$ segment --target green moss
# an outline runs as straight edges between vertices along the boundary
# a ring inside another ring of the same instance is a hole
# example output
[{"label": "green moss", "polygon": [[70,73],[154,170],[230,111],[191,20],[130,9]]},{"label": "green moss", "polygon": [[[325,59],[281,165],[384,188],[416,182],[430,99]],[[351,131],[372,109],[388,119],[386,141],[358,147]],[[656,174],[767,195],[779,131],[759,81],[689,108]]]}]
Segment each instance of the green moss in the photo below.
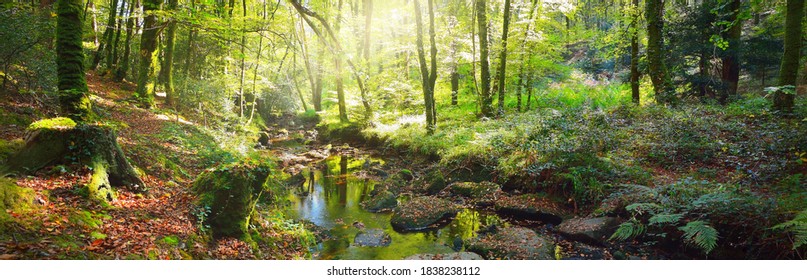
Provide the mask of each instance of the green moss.
[{"label": "green moss", "polygon": [[86,228],[95,229],[99,229],[103,224],[103,219],[109,217],[99,214],[95,214],[90,212],[86,210],[84,210],[71,214],[67,219],[72,223]]},{"label": "green moss", "polygon": [[478,183],[470,182],[460,182],[451,184],[450,188],[452,192],[468,197],[477,198],[496,191],[500,188],[497,184],[486,181]]},{"label": "green moss", "polygon": [[442,173],[438,170],[433,170],[427,174],[425,179],[428,185],[426,191],[430,194],[436,194],[443,190],[447,185],[446,181]]},{"label": "green moss", "polygon": [[4,162],[7,157],[21,149],[24,145],[23,139],[18,139],[8,140],[0,139],[0,162]]},{"label": "green moss", "polygon": [[89,192],[89,197],[90,197],[100,202],[114,201],[117,196],[110,182],[109,175],[107,171],[106,165],[100,160],[96,160],[92,166],[93,170],[93,174],[90,182],[87,187]]},{"label": "green moss", "polygon": [[61,117],[56,117],[58,118],[45,119],[37,121],[28,126],[28,130],[33,131],[42,129],[57,130],[72,129],[77,125],[75,121],[69,118]]},{"label": "green moss", "polygon": [[173,246],[177,246],[179,243],[179,238],[175,236],[166,236],[162,238],[162,242],[168,245]]},{"label": "green moss", "polygon": [[203,221],[212,231],[214,238],[229,237],[234,237],[249,241],[248,227],[254,206],[266,190],[265,185],[273,167],[264,161],[255,162],[249,161],[231,164],[208,170],[201,174],[193,184],[193,188],[199,196],[198,204],[204,208],[210,209],[207,219]]},{"label": "green moss", "polygon": [[28,213],[32,209],[33,205],[32,203],[35,196],[34,190],[17,186],[12,180],[5,178],[0,178],[0,232],[4,231],[8,224],[16,222],[16,218],[12,217],[9,213],[22,214]]},{"label": "green moss", "polygon": [[107,237],[107,235],[100,232],[94,231],[90,233],[90,235],[92,239],[106,239]]}]

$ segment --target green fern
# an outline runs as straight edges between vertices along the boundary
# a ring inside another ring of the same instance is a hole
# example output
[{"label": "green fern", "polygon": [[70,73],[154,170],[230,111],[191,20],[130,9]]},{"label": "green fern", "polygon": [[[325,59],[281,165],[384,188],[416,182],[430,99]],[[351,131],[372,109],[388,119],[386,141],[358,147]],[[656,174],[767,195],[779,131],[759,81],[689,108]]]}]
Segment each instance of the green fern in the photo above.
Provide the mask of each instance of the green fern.
[{"label": "green fern", "polygon": [[647,229],[645,225],[637,221],[632,219],[632,220],[622,223],[617,229],[614,233],[608,240],[617,240],[622,241],[634,238],[645,233]]},{"label": "green fern", "polygon": [[673,224],[677,224],[683,216],[683,214],[656,214],[649,219],[649,225],[660,225]]},{"label": "green fern", "polygon": [[642,215],[645,213],[655,214],[656,213],[663,208],[659,205],[654,203],[635,203],[629,205],[625,207],[626,210],[637,215]]},{"label": "green fern", "polygon": [[798,248],[807,244],[807,210],[804,210],[798,213],[794,219],[777,225],[772,228],[775,229],[779,229],[787,231],[793,233],[795,239],[794,240],[793,248],[794,250]]},{"label": "green fern", "polygon": [[691,221],[686,225],[678,228],[684,232],[683,236],[686,242],[694,245],[702,250],[707,255],[717,246],[718,232],[712,227],[705,222],[701,221]]}]

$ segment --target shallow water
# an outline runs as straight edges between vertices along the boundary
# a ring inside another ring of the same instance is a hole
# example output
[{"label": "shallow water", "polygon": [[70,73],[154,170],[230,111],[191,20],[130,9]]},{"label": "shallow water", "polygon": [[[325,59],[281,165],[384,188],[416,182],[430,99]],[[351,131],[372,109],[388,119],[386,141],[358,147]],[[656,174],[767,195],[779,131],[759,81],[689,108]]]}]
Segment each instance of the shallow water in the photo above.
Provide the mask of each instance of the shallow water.
[{"label": "shallow water", "polygon": [[[358,175],[368,160],[376,165],[384,164],[382,160],[371,158],[350,158],[346,156],[334,156],[305,170],[306,182],[288,197],[290,202],[289,213],[292,217],[309,221],[330,230],[331,239],[320,244],[312,250],[315,259],[402,259],[408,256],[423,253],[449,253],[462,248],[461,241],[475,236],[478,230],[490,224],[501,222],[498,216],[467,209],[460,212],[454,219],[438,228],[417,232],[396,232],[390,224],[391,213],[372,213],[362,209],[360,203],[370,197],[370,193],[378,182]],[[352,225],[357,222],[361,223],[368,229],[382,229],[391,236],[391,245],[387,247],[361,247],[352,244],[355,236],[361,230]]]}]

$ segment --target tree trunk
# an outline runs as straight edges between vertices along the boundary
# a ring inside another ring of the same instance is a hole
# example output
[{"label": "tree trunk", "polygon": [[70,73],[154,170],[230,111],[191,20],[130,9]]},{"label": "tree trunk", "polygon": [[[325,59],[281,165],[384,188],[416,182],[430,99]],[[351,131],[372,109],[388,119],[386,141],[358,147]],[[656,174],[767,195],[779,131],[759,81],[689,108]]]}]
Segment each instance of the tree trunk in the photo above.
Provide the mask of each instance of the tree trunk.
[{"label": "tree trunk", "polygon": [[646,12],[648,36],[647,58],[649,65],[649,75],[654,88],[655,98],[658,103],[670,103],[670,90],[668,83],[665,62],[664,64],[663,41],[662,33],[663,27],[663,9],[664,5],[663,0],[648,0],[646,3]]},{"label": "tree trunk", "polygon": [[[164,86],[166,94],[166,105],[173,108],[175,104],[175,98],[173,83],[173,76],[174,52],[176,32],[176,21],[173,17],[168,24],[165,36],[166,40],[162,69],[164,76]],[[178,5],[178,0],[168,0],[168,10],[171,12],[176,12]]]},{"label": "tree trunk", "polygon": [[[120,10],[117,19],[117,27],[115,33],[114,42],[107,58],[107,67],[108,71],[113,72],[115,71],[117,66],[119,57],[119,53],[120,39],[123,27],[123,17],[126,11],[126,6],[127,2],[125,0],[121,0],[123,5],[120,6]],[[132,5],[132,3],[128,3],[128,5]]]},{"label": "tree trunk", "polygon": [[[796,86],[800,60],[800,53],[802,37],[802,29],[801,25],[804,14],[804,0],[787,0],[785,27],[785,44],[779,76],[779,86]],[[775,94],[773,108],[786,114],[792,112],[794,104],[795,94],[795,88],[792,93],[780,89]]]},{"label": "tree trunk", "polygon": [[421,75],[422,90],[424,95],[424,101],[425,109],[427,134],[432,134],[435,129],[434,91],[436,77],[436,49],[434,46],[434,38],[433,15],[432,0],[429,0],[430,24],[430,38],[432,46],[431,55],[431,70],[427,65],[425,57],[425,53],[423,43],[423,26],[421,14],[421,8],[418,0],[413,1],[416,23],[417,40],[416,42]]},{"label": "tree trunk", "polygon": [[724,35],[728,45],[725,56],[721,58],[722,62],[722,70],[721,77],[726,85],[726,89],[719,98],[720,104],[725,104],[730,96],[735,96],[737,93],[740,69],[739,61],[740,41],[742,30],[742,21],[739,17],[741,5],[740,0],[734,0],[726,7],[731,10],[728,20],[732,24],[727,33]]},{"label": "tree trunk", "polygon": [[[340,122],[348,122],[349,120],[347,114],[345,95],[343,83],[342,70],[342,59],[341,55],[334,55],[335,63],[336,87],[337,93],[338,103]],[[336,34],[339,34],[342,19],[341,12],[343,1],[339,0],[338,2],[337,15],[334,27]]]},{"label": "tree trunk", "polygon": [[77,121],[83,121],[91,112],[91,103],[87,95],[88,89],[85,76],[84,55],[82,44],[82,0],[58,0],[57,5],[57,15],[56,48],[57,57],[56,61],[58,82],[59,98],[62,109],[66,115]]},{"label": "tree trunk", "polygon": [[117,9],[118,0],[110,0],[110,4],[109,15],[106,27],[104,33],[102,37],[102,41],[94,55],[92,63],[90,69],[95,70],[101,60],[105,48],[109,48],[112,44],[113,38],[113,34],[115,27],[115,20]]},{"label": "tree trunk", "polygon": [[145,0],[143,7],[146,15],[144,21],[143,30],[141,36],[140,53],[140,63],[137,82],[136,97],[141,105],[146,108],[150,108],[155,105],[154,96],[154,83],[157,54],[157,39],[158,35],[157,16],[150,12],[160,10],[161,0]]},{"label": "tree trunk", "polygon": [[489,58],[488,49],[487,18],[486,15],[486,0],[476,0],[476,4],[477,22],[479,30],[478,35],[480,50],[480,69],[481,73],[480,82],[481,86],[480,101],[481,114],[486,117],[490,117],[493,115],[492,98],[490,88],[490,74],[488,56]]},{"label": "tree trunk", "polygon": [[503,24],[502,35],[502,49],[500,54],[500,58],[498,74],[498,115],[500,116],[504,115],[504,110],[506,78],[505,74],[506,72],[506,68],[507,44],[507,40],[509,31],[510,13],[510,0],[505,0]]},{"label": "tree trunk", "polygon": [[640,104],[640,97],[639,84],[640,74],[638,68],[639,53],[638,34],[638,22],[640,14],[639,9],[639,0],[632,0],[631,12],[633,13],[629,29],[631,36],[631,51],[630,74],[630,81],[632,96],[632,100],[634,104]]},{"label": "tree trunk", "polygon": [[134,17],[133,15],[135,7],[139,5],[139,1],[135,0],[130,0],[131,4],[129,5],[127,22],[126,25],[126,37],[124,45],[124,52],[121,60],[121,66],[116,69],[115,74],[115,80],[119,82],[124,80],[127,74],[130,62],[129,58],[131,50],[131,38],[133,33],[134,23]]}]

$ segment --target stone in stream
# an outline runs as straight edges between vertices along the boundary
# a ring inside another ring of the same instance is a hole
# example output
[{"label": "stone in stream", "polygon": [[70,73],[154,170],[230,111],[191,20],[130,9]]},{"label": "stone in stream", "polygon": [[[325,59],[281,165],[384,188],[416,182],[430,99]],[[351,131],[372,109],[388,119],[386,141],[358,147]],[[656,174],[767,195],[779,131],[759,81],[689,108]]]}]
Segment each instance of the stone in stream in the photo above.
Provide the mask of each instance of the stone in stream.
[{"label": "stone in stream", "polygon": [[427,196],[417,197],[402,205],[399,205],[395,210],[390,221],[392,226],[397,230],[406,231],[412,231],[425,229],[444,219],[453,217],[458,211],[457,207],[452,203],[443,199]]},{"label": "stone in stream", "polygon": [[621,222],[618,218],[608,217],[601,217],[588,219],[582,218],[575,218],[563,221],[556,229],[561,234],[570,239],[582,242],[590,243],[596,245],[602,245],[614,232],[617,229]]},{"label": "stone in stream", "polygon": [[384,247],[389,246],[391,242],[391,238],[389,234],[385,233],[382,229],[370,229],[359,232],[354,239],[354,245],[358,246],[371,247]]},{"label": "stone in stream", "polygon": [[394,209],[397,205],[397,196],[390,191],[384,190],[371,197],[371,198],[361,203],[362,208],[370,212],[380,212]]},{"label": "stone in stream", "polygon": [[488,194],[494,193],[500,189],[499,185],[487,181],[478,183],[472,182],[457,182],[453,183],[449,186],[452,192],[466,197],[473,198],[479,198]]},{"label": "stone in stream", "polygon": [[410,256],[405,258],[404,260],[484,260],[481,255],[471,252],[454,252],[456,253],[436,254],[419,254]]},{"label": "stone in stream", "polygon": [[565,214],[562,208],[556,203],[546,197],[535,194],[526,194],[518,196],[504,197],[495,202],[495,209],[501,213],[525,219],[537,220],[555,225],[561,223]]},{"label": "stone in stream", "polygon": [[511,227],[507,228],[501,228],[494,234],[483,235],[468,241],[467,250],[476,253],[488,259],[504,259],[527,260],[555,260],[554,253],[555,245],[549,238],[539,235],[534,231],[530,229],[521,227]]}]

